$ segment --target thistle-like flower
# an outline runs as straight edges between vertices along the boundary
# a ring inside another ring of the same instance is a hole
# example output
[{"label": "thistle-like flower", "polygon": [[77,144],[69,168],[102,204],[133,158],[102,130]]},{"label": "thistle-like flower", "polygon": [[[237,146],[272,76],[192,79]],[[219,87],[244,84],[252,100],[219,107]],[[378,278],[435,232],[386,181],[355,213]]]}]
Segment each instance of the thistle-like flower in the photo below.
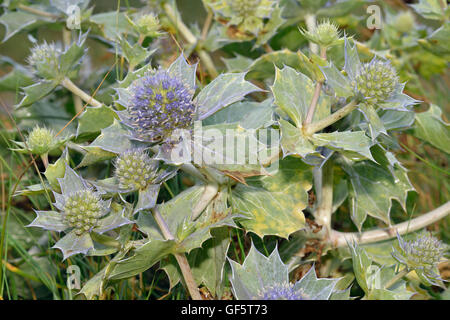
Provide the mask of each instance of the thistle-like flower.
[{"label": "thistle-like flower", "polygon": [[137,149],[135,150],[130,150],[120,155],[115,162],[115,176],[119,183],[119,188],[125,190],[136,190],[145,189],[148,185],[152,184],[157,175],[158,162],[150,158],[148,154],[142,150]]},{"label": "thistle-like flower", "polygon": [[141,36],[146,37],[156,37],[162,34],[159,31],[160,27],[160,23],[158,17],[152,13],[148,14],[142,14],[138,16],[135,16],[133,20],[126,16],[128,21]]},{"label": "thistle-like flower", "polygon": [[153,74],[149,74],[136,80],[131,86],[129,90],[132,96],[128,109],[128,115],[123,117],[122,120],[126,125],[130,127],[135,138],[141,140],[154,142],[167,140],[176,129],[186,129],[192,126],[194,121],[195,107],[192,101],[193,91],[179,79],[170,75],[165,71],[161,70]]},{"label": "thistle-like flower", "polygon": [[232,275],[231,280],[233,293],[236,299],[243,300],[328,300],[335,291],[335,287],[339,279],[321,279],[317,278],[314,267],[311,267],[309,271],[298,281],[294,284],[289,283],[288,268],[281,260],[277,249],[274,250],[269,257],[263,256],[252,244],[252,246],[243,264],[241,265],[233,261],[229,260],[232,268]]},{"label": "thistle-like flower", "polygon": [[393,249],[392,256],[398,261],[406,267],[409,271],[414,270],[424,283],[430,285],[439,285],[440,279],[441,281],[437,266],[444,259],[444,254],[447,250],[446,246],[436,238],[430,235],[424,233],[416,238],[415,240],[407,241],[403,240],[398,234],[397,236],[399,245],[399,249]]},{"label": "thistle-like flower", "polygon": [[324,21],[318,24],[315,29],[310,31],[306,30],[300,30],[301,33],[309,40],[323,47],[327,48],[337,44],[342,41],[340,37],[340,32],[337,25],[333,23],[328,20],[324,20]]},{"label": "thistle-like flower", "polygon": [[393,68],[389,62],[385,62],[380,60],[375,59],[368,63],[362,64],[357,72],[353,81],[352,84],[358,92],[362,94],[362,96],[366,97],[366,101],[371,104],[375,104],[389,100],[399,85],[399,79],[394,68]]},{"label": "thistle-like flower", "polygon": [[280,283],[282,284],[277,284],[263,288],[255,299],[256,300],[309,300],[309,296],[303,293],[302,290],[295,290],[294,284],[288,283]]},{"label": "thistle-like flower", "polygon": [[27,144],[28,148],[32,153],[40,155],[47,153],[57,145],[56,141],[54,137],[55,136],[54,132],[50,129],[43,127],[36,126],[29,134],[27,138]]},{"label": "thistle-like flower", "polygon": [[35,45],[31,50],[31,53],[27,60],[28,63],[38,75],[44,78],[50,78],[54,76],[54,72],[59,69],[59,58],[63,51],[54,43],[50,43],[44,42],[45,43]]},{"label": "thistle-like flower", "polygon": [[106,201],[101,199],[101,194],[95,191],[79,176],[70,167],[66,165],[64,178],[58,179],[62,193],[60,194],[54,192],[55,200],[54,206],[60,211],[36,211],[37,217],[29,226],[39,227],[53,231],[65,231],[66,235],[59,240],[54,246],[62,251],[65,259],[72,255],[80,253],[87,254],[94,246],[90,233],[94,232],[99,234],[132,222],[123,216],[123,211],[115,209],[111,211],[111,200]]}]

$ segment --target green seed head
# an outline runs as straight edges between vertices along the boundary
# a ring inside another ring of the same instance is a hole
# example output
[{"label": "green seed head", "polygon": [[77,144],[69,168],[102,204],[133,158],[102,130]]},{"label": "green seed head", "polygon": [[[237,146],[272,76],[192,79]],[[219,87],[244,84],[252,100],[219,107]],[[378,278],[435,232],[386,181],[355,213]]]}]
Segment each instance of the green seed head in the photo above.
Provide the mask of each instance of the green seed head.
[{"label": "green seed head", "polygon": [[337,25],[333,23],[328,20],[326,20],[317,25],[315,29],[311,31],[301,30],[302,34],[309,40],[323,47],[329,47],[334,45],[338,43],[340,39],[340,33]]},{"label": "green seed head", "polygon": [[52,78],[56,69],[57,71],[59,67],[59,57],[62,53],[60,49],[53,43],[49,44],[45,42],[43,44],[39,44],[33,47],[31,51],[31,55],[27,59],[29,64],[39,76],[46,78]]},{"label": "green seed head", "polygon": [[65,221],[69,226],[73,228],[78,236],[86,232],[90,232],[98,224],[98,220],[101,216],[103,211],[101,200],[97,194],[90,190],[86,189],[70,194],[65,197],[64,216]]},{"label": "green seed head", "polygon": [[146,14],[141,16],[137,19],[136,26],[140,34],[147,36],[154,37],[159,35],[160,24],[157,16],[153,14]]},{"label": "green seed head", "polygon": [[393,27],[397,30],[402,33],[406,33],[409,32],[414,29],[414,18],[413,14],[409,11],[403,11],[395,17],[395,19],[393,23]]},{"label": "green seed head", "polygon": [[116,167],[115,174],[116,179],[118,180],[120,189],[129,190],[136,190],[143,189],[153,182],[156,176],[156,170],[158,166],[158,162],[150,158],[147,153],[141,150],[132,150],[122,154],[116,161],[115,166]]},{"label": "green seed head", "polygon": [[54,135],[53,131],[48,129],[44,127],[40,127],[36,126],[28,135],[27,144],[28,148],[34,153],[39,155],[47,153],[53,146],[54,142]]},{"label": "green seed head", "polygon": [[375,104],[380,103],[388,99],[393,93],[397,87],[399,79],[397,77],[395,69],[391,66],[389,62],[385,62],[378,60],[373,60],[372,62],[364,64],[355,77],[354,85],[359,93],[366,97],[368,102]]}]

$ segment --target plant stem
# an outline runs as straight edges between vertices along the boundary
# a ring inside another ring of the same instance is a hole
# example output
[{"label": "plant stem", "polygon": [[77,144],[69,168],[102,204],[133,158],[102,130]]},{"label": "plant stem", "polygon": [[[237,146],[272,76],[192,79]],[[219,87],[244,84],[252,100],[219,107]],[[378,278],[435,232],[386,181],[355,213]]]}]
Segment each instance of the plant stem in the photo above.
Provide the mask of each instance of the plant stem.
[{"label": "plant stem", "polygon": [[[304,122],[304,126],[308,125],[312,122],[320,95],[323,84],[323,81],[317,81],[315,88],[314,94],[310,105],[308,111],[306,118]],[[321,54],[321,58],[325,60],[326,60],[326,52],[327,48],[326,47],[322,47],[320,48]]]},{"label": "plant stem", "polygon": [[84,101],[89,104],[95,107],[99,107],[102,106],[102,103],[98,101],[89,95],[87,94],[72,82],[69,78],[66,78],[62,80],[61,85],[62,85],[67,89],[78,96]]},{"label": "plant stem", "polygon": [[[191,296],[193,300],[203,300],[199,292],[190,267],[186,257],[183,253],[175,253],[174,255],[178,263],[184,278],[186,285]],[[153,216],[166,240],[174,240],[174,237],[170,231],[166,223],[160,213],[157,207],[152,209]]]},{"label": "plant stem", "polygon": [[[316,20],[316,16],[313,14],[306,14],[305,17],[305,23],[308,31],[311,32],[315,30],[317,21]],[[310,41],[309,43],[310,51],[317,54],[319,51],[319,46],[316,44]]]},{"label": "plant stem", "polygon": [[330,158],[323,166],[322,168],[317,168],[314,173],[315,186],[317,195],[318,204],[314,213],[315,221],[325,229],[325,235],[328,239],[331,229],[331,221],[333,201],[333,162]]},{"label": "plant stem", "polygon": [[[167,15],[172,22],[177,27],[179,31],[188,43],[193,46],[197,46],[197,39],[193,33],[189,29],[181,20],[177,15],[173,7],[170,4],[166,3],[163,6],[163,7]],[[198,54],[201,60],[204,64],[210,75],[210,76],[214,78],[218,76],[218,73],[210,56],[205,50],[198,50]]]},{"label": "plant stem", "polygon": [[192,211],[191,220],[196,220],[199,216],[205,209],[214,198],[217,195],[219,187],[217,183],[209,182],[205,187],[205,189],[200,199]]},{"label": "plant stem", "polygon": [[49,163],[48,158],[48,153],[47,153],[40,155],[42,161],[45,168],[47,169]]},{"label": "plant stem", "polygon": [[334,230],[331,231],[329,242],[334,247],[342,247],[347,246],[347,243],[355,242],[359,244],[364,244],[377,242],[393,238],[395,237],[397,233],[401,235],[419,230],[447,216],[450,212],[450,200],[448,202],[437,208],[416,218],[395,225],[390,228],[372,230],[360,233],[354,232],[345,233]]},{"label": "plant stem", "polygon": [[17,6],[18,8],[33,14],[38,15],[49,18],[56,19],[60,18],[59,16],[43,11],[38,9],[21,4],[20,4]]},{"label": "plant stem", "polygon": [[208,9],[208,12],[207,17],[204,24],[201,35],[201,40],[204,41],[206,40],[210,26],[212,22],[214,14],[213,14],[212,10]]},{"label": "plant stem", "polygon": [[406,269],[404,269],[398,273],[385,284],[384,289],[388,289],[391,287],[405,276],[410,272],[405,268]]},{"label": "plant stem", "polygon": [[[68,49],[71,43],[72,36],[71,31],[64,27],[63,26],[62,32],[63,42],[66,50]],[[83,108],[83,105],[81,99],[78,95],[74,94],[72,94],[75,108],[75,113],[77,114],[81,112]]]},{"label": "plant stem", "polygon": [[212,59],[210,55],[204,50],[199,50],[198,53],[199,56],[204,65],[208,71],[208,72],[212,78],[216,78],[219,75],[218,72],[215,67]]},{"label": "plant stem", "polygon": [[331,125],[344,117],[357,108],[358,102],[357,100],[352,100],[352,101],[342,108],[325,118],[319,121],[310,124],[310,125],[306,126],[303,128],[305,136],[306,135],[311,135]]}]

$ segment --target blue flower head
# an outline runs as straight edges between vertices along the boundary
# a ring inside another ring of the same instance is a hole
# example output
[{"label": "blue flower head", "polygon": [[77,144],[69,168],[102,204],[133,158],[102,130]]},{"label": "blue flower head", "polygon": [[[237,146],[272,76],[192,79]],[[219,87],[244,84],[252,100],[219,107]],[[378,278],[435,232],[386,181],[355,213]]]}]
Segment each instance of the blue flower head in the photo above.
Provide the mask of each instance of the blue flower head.
[{"label": "blue flower head", "polygon": [[274,285],[264,288],[256,298],[258,300],[309,300],[310,298],[303,293],[301,289],[295,289],[294,284],[288,283],[278,283]]},{"label": "blue flower head", "polygon": [[195,111],[195,107],[192,101],[193,92],[183,81],[170,75],[167,71],[160,70],[155,74],[150,74],[136,80],[132,85],[130,91],[132,95],[128,109],[129,117],[125,123],[132,129],[134,137],[140,140],[149,141],[159,141],[168,139],[175,129],[186,129],[193,125]]}]

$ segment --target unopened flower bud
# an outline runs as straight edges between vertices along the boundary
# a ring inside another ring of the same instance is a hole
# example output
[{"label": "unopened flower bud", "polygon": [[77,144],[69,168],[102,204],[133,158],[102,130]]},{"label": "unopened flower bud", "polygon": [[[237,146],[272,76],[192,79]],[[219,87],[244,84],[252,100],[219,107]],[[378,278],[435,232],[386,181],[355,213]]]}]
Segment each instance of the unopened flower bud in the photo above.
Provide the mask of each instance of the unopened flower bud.
[{"label": "unopened flower bud", "polygon": [[119,183],[119,188],[125,190],[137,190],[145,188],[152,183],[156,176],[156,170],[158,166],[158,162],[150,158],[147,153],[138,149],[128,151],[119,156],[115,164],[116,169],[115,172],[115,176]]},{"label": "unopened flower bud", "polygon": [[52,130],[42,127],[36,126],[29,134],[27,140],[27,145],[31,152],[40,155],[47,153],[53,148],[54,144],[54,134]]},{"label": "unopened flower bud", "polygon": [[301,30],[302,34],[309,40],[323,47],[328,47],[332,46],[336,44],[340,41],[340,33],[337,25],[333,23],[328,20],[325,20],[316,26],[314,30],[309,31]]},{"label": "unopened flower bud", "polygon": [[45,42],[32,47],[31,54],[27,59],[29,64],[34,70],[38,75],[44,78],[51,78],[55,75],[55,70],[59,70],[59,57],[62,53],[61,49],[57,47],[54,43],[49,44]]},{"label": "unopened flower bud", "polygon": [[380,60],[373,60],[372,62],[364,64],[358,72],[356,76],[353,84],[358,92],[362,94],[366,98],[369,103],[374,104],[380,103],[390,98],[398,86],[399,80],[395,70],[389,62],[384,62]]},{"label": "unopened flower bud", "polygon": [[97,226],[98,220],[104,211],[100,198],[96,193],[88,189],[86,189],[67,195],[65,198],[65,203],[63,211],[65,220],[68,225],[74,229],[77,235],[80,235],[86,232],[90,232],[93,228]]},{"label": "unopened flower bud", "polygon": [[160,34],[158,31],[160,28],[159,20],[157,16],[153,14],[146,14],[141,16],[137,19],[136,26],[137,28],[139,33],[145,36],[155,37],[159,35]]}]

